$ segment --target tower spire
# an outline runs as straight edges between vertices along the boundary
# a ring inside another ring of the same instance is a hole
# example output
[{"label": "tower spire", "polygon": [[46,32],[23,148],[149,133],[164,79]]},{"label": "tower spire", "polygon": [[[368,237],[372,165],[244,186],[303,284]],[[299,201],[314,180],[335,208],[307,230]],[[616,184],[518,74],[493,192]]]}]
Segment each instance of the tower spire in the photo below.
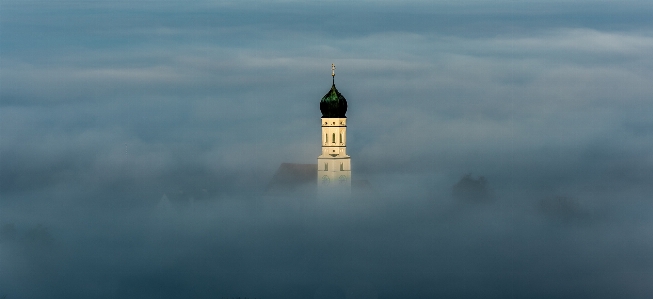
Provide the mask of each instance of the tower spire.
[{"label": "tower spire", "polygon": [[318,193],[320,197],[329,198],[348,197],[351,193],[351,158],[347,153],[346,149],[347,135],[347,119],[346,115],[347,107],[347,102],[344,96],[338,92],[335,86],[335,64],[331,64],[333,84],[332,87],[320,101],[320,110],[322,113],[321,122],[322,132],[321,136],[322,142],[322,153],[318,158],[317,177]]}]

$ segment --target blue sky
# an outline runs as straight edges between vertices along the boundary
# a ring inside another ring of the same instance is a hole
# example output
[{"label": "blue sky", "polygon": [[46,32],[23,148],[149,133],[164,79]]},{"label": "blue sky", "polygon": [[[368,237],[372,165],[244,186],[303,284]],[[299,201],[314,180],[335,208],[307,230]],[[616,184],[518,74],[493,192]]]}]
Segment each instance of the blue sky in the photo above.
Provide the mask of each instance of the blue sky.
[{"label": "blue sky", "polygon": [[[590,258],[586,263],[606,271],[605,277],[586,278],[590,285],[604,285],[615,278],[616,264],[641,274],[642,284],[607,284],[614,294],[650,297],[651,260],[637,253],[652,248],[650,242],[632,241],[647,236],[653,227],[641,211],[652,211],[650,182],[653,180],[653,7],[647,1],[3,1],[0,8],[0,224],[14,226],[19,235],[40,223],[49,228],[54,237],[83,255],[107,242],[125,241],[115,236],[119,231],[133,237],[163,230],[156,226],[132,229],[85,217],[73,225],[62,216],[70,207],[82,205],[83,214],[98,215],[109,206],[109,215],[128,218],[172,190],[208,190],[213,196],[206,209],[220,216],[224,207],[236,206],[235,211],[252,211],[253,207],[224,199],[243,198],[255,202],[281,162],[314,163],[319,152],[319,99],[329,90],[331,62],[336,64],[336,86],[349,102],[349,151],[355,176],[369,180],[381,195],[386,209],[401,199],[409,203],[404,212],[437,226],[420,213],[426,197],[439,203],[435,210],[451,208],[450,187],[466,173],[485,176],[497,194],[498,203],[487,211],[475,211],[445,223],[471,235],[509,236],[513,240],[549,229],[570,235],[551,246],[562,251],[570,246],[582,253],[598,243],[597,252],[617,260],[609,265]],[[539,200],[553,196],[572,198],[588,211],[614,210],[616,214],[581,229],[519,222],[530,215]],[[4,288],[9,298],[45,297],[41,288],[24,296],[28,286],[44,278],[8,261],[25,259],[29,265],[60,269],[63,265],[42,265],[34,256],[23,256],[21,246],[31,246],[15,241],[0,244],[9,248],[0,257],[13,272],[0,273],[0,297]],[[281,296],[271,285],[300,296],[321,293],[324,288],[348,289],[336,280],[326,288],[308,277],[300,286],[259,278],[264,281],[252,295],[263,298]],[[295,233],[284,230],[286,224],[306,231],[329,231],[331,228],[301,224],[295,210],[281,208],[289,218],[255,222],[284,238]],[[380,297],[392,297],[408,284],[378,287],[397,277],[372,277],[362,283]],[[117,282],[128,280],[102,263],[110,281],[97,288],[123,295],[136,291]],[[451,252],[486,243],[468,244],[449,236],[453,245],[442,253],[452,254],[453,267],[491,272],[488,268],[464,268],[468,260]],[[191,219],[218,217],[188,214],[176,219],[185,235],[198,236],[203,229]],[[223,292],[205,287],[197,296],[246,296],[242,293],[252,285],[243,277],[240,285]],[[464,225],[469,219],[499,219],[494,230],[475,230]],[[543,274],[532,279],[533,285],[512,292],[512,295],[533,297],[529,291],[554,278]],[[370,216],[375,232],[393,230],[380,219],[392,211],[383,209]],[[633,249],[615,249],[608,240],[619,237],[611,226],[628,232],[622,241]],[[87,232],[78,225],[101,230],[98,244],[81,241]],[[150,260],[137,268],[149,280],[160,265]],[[82,278],[60,279],[59,294],[72,294],[72,286]],[[416,224],[402,214],[389,217],[409,232]],[[441,293],[418,284],[408,288],[421,297]],[[204,249],[216,248],[202,237],[183,239]],[[525,266],[521,271],[539,263],[529,256],[514,255]],[[146,242],[125,251],[137,255],[154,245]],[[582,294],[582,289],[561,288],[560,297]],[[587,234],[594,240],[571,245],[573,238]],[[473,295],[456,288],[443,292],[462,296]],[[217,279],[208,268],[198,278]],[[366,261],[376,270],[385,266],[374,259]],[[223,237],[230,240],[239,230],[225,230]],[[194,289],[191,282],[180,282],[180,290]],[[340,262],[358,255],[329,256]],[[522,232],[509,228],[517,222],[526,227]],[[80,270],[99,265],[79,262]],[[325,256],[302,253],[320,262]],[[487,277],[471,277],[492,286]],[[289,271],[304,274],[301,264]],[[254,242],[247,229],[243,240]],[[141,294],[156,294],[145,286]],[[497,282],[497,285],[510,285],[510,279]],[[446,231],[434,229],[434,234],[447,235]],[[398,257],[411,255],[399,249]],[[176,250],[161,252],[174,257]],[[534,246],[535,240],[527,239],[526,245]],[[67,256],[50,253],[66,261]]]}]

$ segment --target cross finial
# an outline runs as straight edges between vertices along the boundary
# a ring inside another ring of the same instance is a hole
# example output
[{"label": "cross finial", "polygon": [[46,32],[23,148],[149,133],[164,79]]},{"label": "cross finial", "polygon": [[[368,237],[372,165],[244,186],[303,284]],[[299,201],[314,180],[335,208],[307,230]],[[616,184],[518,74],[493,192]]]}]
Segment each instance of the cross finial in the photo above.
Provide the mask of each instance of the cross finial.
[{"label": "cross finial", "polygon": [[335,75],[335,70],[336,68],[334,64],[332,64],[332,77],[336,76]]}]

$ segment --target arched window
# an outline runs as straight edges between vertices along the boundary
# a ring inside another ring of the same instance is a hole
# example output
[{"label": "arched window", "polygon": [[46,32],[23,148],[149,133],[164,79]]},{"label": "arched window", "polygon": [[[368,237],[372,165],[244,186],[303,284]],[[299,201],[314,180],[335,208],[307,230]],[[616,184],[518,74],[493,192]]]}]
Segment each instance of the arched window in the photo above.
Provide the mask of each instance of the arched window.
[{"label": "arched window", "polygon": [[335,137],[335,133],[332,133],[332,143],[336,143]]},{"label": "arched window", "polygon": [[325,143],[328,143],[328,134],[329,133],[325,134]]},{"label": "arched window", "polygon": [[343,163],[340,163],[340,170],[343,171],[344,170],[343,165]]},{"label": "arched window", "polygon": [[343,143],[342,138],[342,133],[340,133],[339,138],[340,138],[339,141],[341,143]]},{"label": "arched window", "polygon": [[325,163],[324,166],[324,170],[327,171],[328,171],[328,163]]}]

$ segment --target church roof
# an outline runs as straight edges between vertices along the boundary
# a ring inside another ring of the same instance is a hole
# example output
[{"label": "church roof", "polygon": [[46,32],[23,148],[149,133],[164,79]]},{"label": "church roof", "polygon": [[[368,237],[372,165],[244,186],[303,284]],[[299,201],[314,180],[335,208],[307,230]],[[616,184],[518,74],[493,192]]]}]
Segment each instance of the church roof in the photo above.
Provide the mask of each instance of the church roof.
[{"label": "church roof", "polygon": [[[269,195],[287,195],[296,194],[304,192],[309,193],[314,192],[317,185],[317,164],[282,163],[272,178],[267,187],[266,192]],[[352,189],[360,195],[369,194],[374,194],[374,189],[368,180],[352,180]]]},{"label": "church roof", "polygon": [[316,174],[317,172],[317,164],[306,164],[286,163],[282,163],[274,175],[267,188],[267,193],[271,194],[278,193],[290,193],[306,189],[305,185],[316,186],[317,178]]}]

